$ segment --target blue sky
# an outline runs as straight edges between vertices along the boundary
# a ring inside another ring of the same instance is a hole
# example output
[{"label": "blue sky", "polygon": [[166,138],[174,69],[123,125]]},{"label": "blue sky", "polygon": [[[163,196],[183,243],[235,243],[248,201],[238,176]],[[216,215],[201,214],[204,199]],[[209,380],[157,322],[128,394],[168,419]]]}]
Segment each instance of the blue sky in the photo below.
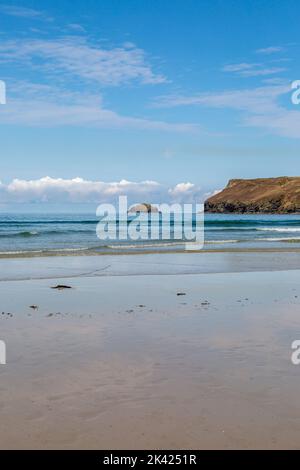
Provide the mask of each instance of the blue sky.
[{"label": "blue sky", "polygon": [[166,197],[180,199],[195,197],[222,188],[229,178],[263,177],[285,175],[300,175],[299,145],[300,131],[300,108],[291,103],[291,82],[300,78],[298,55],[300,48],[298,40],[300,6],[298,1],[212,0],[123,0],[56,0],[28,1],[0,1],[0,79],[5,81],[7,89],[7,104],[0,106],[1,171],[0,197],[2,202],[69,201],[90,201],[100,197],[106,199],[125,190],[137,196],[152,194],[154,199]]}]

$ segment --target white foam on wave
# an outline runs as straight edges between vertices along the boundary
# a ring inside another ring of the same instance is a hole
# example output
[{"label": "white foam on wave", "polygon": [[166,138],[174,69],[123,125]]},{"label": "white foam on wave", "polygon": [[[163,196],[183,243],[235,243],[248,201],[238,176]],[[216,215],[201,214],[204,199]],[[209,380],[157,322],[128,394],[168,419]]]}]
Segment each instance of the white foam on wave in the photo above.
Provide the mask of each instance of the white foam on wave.
[{"label": "white foam on wave", "polygon": [[258,241],[262,241],[279,242],[284,242],[295,241],[299,241],[300,243],[300,237],[269,237],[267,238],[262,238],[255,240]]},{"label": "white foam on wave", "polygon": [[211,240],[204,242],[207,244],[217,244],[234,243],[238,243],[242,240],[238,240],[236,239],[234,240]]},{"label": "white foam on wave", "polygon": [[80,248],[70,248],[54,249],[34,250],[28,250],[8,251],[0,251],[0,255],[17,255],[22,254],[20,255],[47,253],[53,253],[72,252],[76,252],[89,250],[89,248],[87,247],[84,247]]},{"label": "white foam on wave", "polygon": [[258,231],[264,231],[281,232],[300,232],[300,227],[294,228],[296,227],[290,228],[284,227],[278,228],[274,228],[264,227],[262,228],[257,228]]},{"label": "white foam on wave", "polygon": [[175,242],[147,243],[143,243],[145,244],[139,243],[134,244],[114,245],[107,245],[107,248],[114,249],[134,249],[139,248],[158,247],[173,246],[180,245],[187,242],[181,241],[180,240]]}]

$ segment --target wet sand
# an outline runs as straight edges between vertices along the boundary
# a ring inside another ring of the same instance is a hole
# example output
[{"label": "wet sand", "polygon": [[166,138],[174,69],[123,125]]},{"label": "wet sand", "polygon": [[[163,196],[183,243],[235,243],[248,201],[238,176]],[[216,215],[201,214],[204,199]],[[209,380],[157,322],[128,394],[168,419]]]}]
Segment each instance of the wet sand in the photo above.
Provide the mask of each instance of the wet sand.
[{"label": "wet sand", "polygon": [[[0,365],[0,449],[50,449],[124,449],[155,448],[161,449],[300,448],[300,403],[298,397],[300,382],[300,367],[291,363],[291,342],[300,338],[300,300],[299,271],[191,274],[166,275],[162,274],[87,276],[65,278],[41,279],[0,282],[0,338],[7,344],[7,365]],[[50,289],[57,284],[71,285],[73,289],[59,290]]]},{"label": "wet sand", "polygon": [[17,280],[64,278],[88,277],[147,275],[167,275],[213,273],[272,271],[300,270],[300,253],[276,251],[272,252],[233,252],[226,251],[211,253],[204,252],[198,253],[190,252],[165,254],[159,253],[145,254],[86,256],[53,256],[49,258],[39,257],[7,259],[0,259],[0,281]]}]

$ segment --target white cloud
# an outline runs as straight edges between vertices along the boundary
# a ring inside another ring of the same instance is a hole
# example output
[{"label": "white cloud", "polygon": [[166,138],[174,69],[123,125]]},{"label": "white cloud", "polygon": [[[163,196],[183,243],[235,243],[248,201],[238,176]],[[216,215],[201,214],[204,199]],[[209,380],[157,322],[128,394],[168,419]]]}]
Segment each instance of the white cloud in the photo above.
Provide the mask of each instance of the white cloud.
[{"label": "white cloud", "polygon": [[0,8],[0,12],[1,12],[7,15],[12,16],[23,18],[36,19],[40,19],[48,21],[52,21],[52,18],[51,18],[47,16],[42,12],[37,10],[25,7],[13,5],[1,5]]},{"label": "white cloud", "polygon": [[255,51],[256,53],[261,54],[267,54],[267,55],[279,52],[283,52],[285,49],[284,47],[280,46],[270,46],[268,47],[259,49]]},{"label": "white cloud", "polygon": [[204,200],[205,200],[223,191],[223,189],[218,189],[208,192],[204,193]]},{"label": "white cloud", "polygon": [[173,201],[184,202],[188,202],[192,201],[196,199],[198,203],[204,202],[203,201],[203,192],[202,192],[200,187],[190,182],[182,182],[184,183],[179,183],[173,187],[168,190],[168,193]]},{"label": "white cloud", "polygon": [[68,202],[96,202],[104,200],[110,200],[119,195],[124,194],[138,196],[160,191],[160,185],[153,181],[144,181],[139,183],[122,180],[119,182],[111,182],[91,181],[80,178],[68,179],[45,177],[35,180],[25,180],[15,179],[7,185],[2,185],[1,192],[2,196],[9,202],[57,202],[61,201]]},{"label": "white cloud", "polygon": [[104,86],[114,86],[128,83],[133,81],[145,84],[159,84],[167,81],[163,75],[154,73],[147,61],[145,52],[133,45],[126,45],[121,47],[105,48],[96,44],[91,44],[84,38],[72,37],[51,40],[35,39],[12,40],[1,42],[0,47],[0,63],[14,63],[33,67],[53,76],[63,72],[70,77],[92,81]]},{"label": "white cloud", "polygon": [[67,203],[90,202],[98,203],[115,201],[117,196],[122,195],[127,195],[129,199],[134,202],[148,201],[155,203],[162,203],[171,201],[188,202],[196,199],[200,203],[201,193],[200,188],[191,183],[179,183],[173,188],[169,188],[155,181],[147,181],[135,182],[124,180],[117,182],[109,182],[85,180],[81,178],[68,179],[58,178],[45,177],[35,180],[25,180],[15,179],[7,185],[0,183],[0,204],[9,203],[63,202]]},{"label": "white cloud", "polygon": [[192,183],[188,182],[186,183],[181,183],[177,184],[174,188],[170,189],[169,188],[169,193],[174,195],[175,194],[183,194],[187,192],[189,192],[195,188],[195,185]]}]

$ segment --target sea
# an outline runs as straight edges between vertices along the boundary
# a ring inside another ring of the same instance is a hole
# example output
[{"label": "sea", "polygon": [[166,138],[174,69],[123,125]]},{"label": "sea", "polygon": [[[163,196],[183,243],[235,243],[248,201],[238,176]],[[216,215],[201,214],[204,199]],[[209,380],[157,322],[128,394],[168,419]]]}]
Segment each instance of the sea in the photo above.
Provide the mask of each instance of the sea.
[{"label": "sea", "polygon": [[[46,253],[56,254],[67,253],[90,254],[123,253],[173,251],[184,250],[186,240],[173,239],[173,234],[177,223],[176,219],[171,222],[170,238],[154,240],[102,240],[97,237],[96,229],[99,221],[95,214],[61,214],[16,214],[0,213],[0,255],[42,255]],[[204,221],[204,243],[203,250],[236,250],[300,248],[300,215],[250,215],[228,214],[205,214]],[[192,222],[194,228],[196,223],[195,215]],[[129,219],[128,224],[133,220]],[[143,223],[148,224],[148,220]]]}]

